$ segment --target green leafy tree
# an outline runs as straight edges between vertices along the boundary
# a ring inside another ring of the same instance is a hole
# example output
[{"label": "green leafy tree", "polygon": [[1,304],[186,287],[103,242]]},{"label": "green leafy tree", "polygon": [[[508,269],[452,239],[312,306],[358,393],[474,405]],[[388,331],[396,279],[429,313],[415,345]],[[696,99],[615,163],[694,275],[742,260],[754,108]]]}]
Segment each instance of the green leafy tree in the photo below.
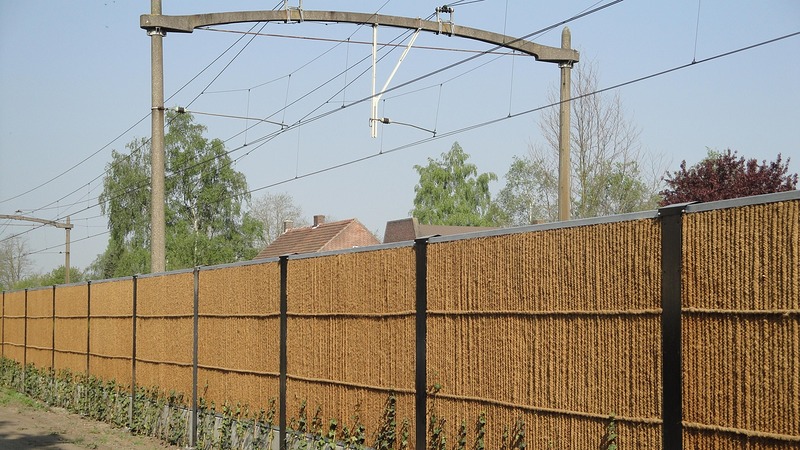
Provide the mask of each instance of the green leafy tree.
[{"label": "green leafy tree", "polygon": [[[167,116],[169,127],[165,137],[167,176],[165,185],[166,245],[167,270],[204,265],[209,265],[253,258],[259,249],[255,246],[262,234],[262,225],[244,210],[243,205],[250,200],[245,176],[232,168],[232,161],[225,151],[224,145],[220,139],[209,140],[203,136],[206,128],[202,125],[195,123],[191,114],[181,114],[170,112]],[[139,139],[127,144],[129,154],[125,155],[113,151],[100,200],[102,212],[108,216],[110,235],[108,247],[91,268],[94,275],[109,277],[149,272],[150,264],[150,158],[146,140]]]},{"label": "green leafy tree", "polygon": [[[659,160],[649,161],[642,149],[639,138],[640,132],[625,116],[623,106],[619,95],[608,96],[593,94],[597,89],[597,75],[595,63],[580,64],[574,72],[571,111],[570,171],[571,181],[571,218],[583,218],[625,213],[657,207],[661,169],[644,170],[661,165]],[[530,146],[527,156],[515,158],[506,175],[506,185],[498,195],[498,202],[511,225],[523,225],[541,221],[556,221],[558,216],[559,113],[557,108],[549,108],[542,115],[538,126],[546,142],[544,146]],[[551,91],[551,100],[556,101],[556,93]]]},{"label": "green leafy tree", "polygon": [[509,224],[518,226],[538,223],[539,221],[550,218],[557,213],[557,172],[550,165],[551,161],[540,158],[521,157],[514,156],[509,170],[505,176],[506,184],[498,196],[498,205],[504,212]]},{"label": "green leafy tree", "polygon": [[149,231],[150,205],[150,154],[148,140],[141,138],[132,141],[126,145],[127,154],[112,150],[112,162],[107,167],[107,174],[103,181],[104,187],[99,199],[101,212],[107,216],[110,235],[108,244],[104,253],[99,256],[90,269],[96,278],[107,278],[149,272],[150,262],[150,235]]},{"label": "green leafy tree", "polygon": [[170,123],[169,133],[165,137],[167,156],[167,170],[172,174],[166,179],[167,201],[167,257],[173,259],[171,264],[174,268],[230,262],[254,257],[258,250],[253,245],[262,233],[262,224],[243,210],[242,205],[250,200],[245,176],[234,169],[221,140],[215,139],[209,141],[203,137],[205,126],[194,123],[191,114],[174,114],[169,117]]},{"label": "green leafy tree", "polygon": [[448,152],[443,153],[438,161],[428,157],[428,166],[414,166],[420,177],[420,181],[415,187],[414,209],[409,213],[421,223],[439,225],[482,226],[495,226],[502,221],[500,212],[491,197],[489,183],[498,179],[494,173],[483,173],[479,174],[475,165],[467,162],[469,156],[456,141]]},{"label": "green leafy tree", "polygon": [[[14,289],[20,289],[41,287],[64,284],[66,279],[66,273],[65,266],[62,265],[46,274],[38,274],[29,276],[21,280],[14,285]],[[86,275],[79,268],[71,266],[70,273],[70,282],[73,283],[80,282],[86,280]]]}]

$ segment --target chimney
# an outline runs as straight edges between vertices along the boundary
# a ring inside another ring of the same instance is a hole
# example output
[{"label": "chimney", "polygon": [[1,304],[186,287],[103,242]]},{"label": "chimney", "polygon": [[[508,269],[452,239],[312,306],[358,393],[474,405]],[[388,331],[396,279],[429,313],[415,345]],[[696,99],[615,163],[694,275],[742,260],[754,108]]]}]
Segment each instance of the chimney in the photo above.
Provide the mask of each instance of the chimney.
[{"label": "chimney", "polygon": [[313,227],[316,227],[324,223],[325,221],[325,216],[323,215],[315,215],[313,218]]},{"label": "chimney", "polygon": [[283,223],[283,231],[284,233],[291,229],[293,226],[293,221],[291,220],[284,220]]}]

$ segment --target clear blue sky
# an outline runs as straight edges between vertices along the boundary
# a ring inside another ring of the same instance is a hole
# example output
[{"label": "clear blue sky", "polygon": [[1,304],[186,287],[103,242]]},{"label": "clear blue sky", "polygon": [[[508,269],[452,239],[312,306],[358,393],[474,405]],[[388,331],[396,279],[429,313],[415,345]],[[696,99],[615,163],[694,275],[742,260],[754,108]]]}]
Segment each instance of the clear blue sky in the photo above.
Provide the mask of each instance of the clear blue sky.
[{"label": "clear blue sky", "polygon": [[[96,205],[104,170],[113,149],[124,152],[127,141],[150,134],[150,40],[139,26],[139,15],[149,13],[149,0],[86,0],[78,2],[30,0],[0,2],[0,214],[23,214],[61,220],[70,213],[73,224],[72,265],[84,268],[106,247],[107,235],[83,239],[104,232],[107,223]],[[231,154],[252,189],[273,186],[253,194],[289,192],[307,216],[324,214],[341,219],[355,217],[381,235],[386,221],[406,217],[412,207],[413,188],[418,178],[413,166],[439,156],[457,139],[481,172],[494,171],[501,179],[491,187],[497,192],[514,155],[525,155],[529,144],[540,142],[537,111],[453,136],[401,148],[432,136],[429,132],[399,125],[383,126],[377,139],[369,138],[369,105],[366,101],[282,134],[259,147],[251,142],[278,129],[266,123],[240,134],[251,122],[198,114],[195,119],[208,127],[207,136],[224,139],[229,150],[252,144]],[[267,118],[291,124],[371,95],[369,62],[358,64],[343,76],[333,77],[370,54],[371,28],[347,24],[267,24],[247,47],[247,36],[206,71],[200,72],[240,38],[241,34],[202,30],[189,34],[169,34],[165,39],[165,93],[168,98],[196,76],[200,76],[166,102],[168,106],[189,106],[195,112]],[[645,151],[666,156],[673,171],[683,159],[692,164],[706,155],[706,148],[738,150],[743,156],[773,160],[778,152],[792,158],[791,171],[800,169],[800,35],[617,89],[629,119],[639,127]],[[800,2],[793,0],[751,1],[709,0],[647,1],[627,0],[569,24],[574,45],[584,61],[598,64],[600,87],[606,87],[800,31]],[[487,55],[385,95],[380,115],[442,134],[546,105],[548,92],[558,84],[558,67],[521,57]],[[485,0],[456,6],[455,23],[520,37],[609,2],[574,1]],[[371,12],[427,18],[442,1],[391,1],[304,0],[304,9]],[[392,82],[394,86],[473,55],[467,52],[413,48]],[[37,272],[47,272],[63,263],[64,230],[47,227],[25,233]],[[163,0],[164,15],[274,8],[279,1]],[[421,34],[414,47],[487,50],[485,44],[433,34]],[[394,149],[398,150],[329,172],[277,184],[330,166]],[[401,53],[395,49],[378,66],[378,86],[382,85]],[[0,221],[0,240],[30,228],[20,222]],[[530,39],[545,45],[560,46],[560,28]],[[390,42],[403,31],[380,27],[378,42]],[[95,153],[73,170],[29,194],[16,196],[47,181]],[[341,40],[351,38],[347,45],[324,40],[290,39],[286,35]],[[238,24],[215,29],[247,31],[253,24]]]}]

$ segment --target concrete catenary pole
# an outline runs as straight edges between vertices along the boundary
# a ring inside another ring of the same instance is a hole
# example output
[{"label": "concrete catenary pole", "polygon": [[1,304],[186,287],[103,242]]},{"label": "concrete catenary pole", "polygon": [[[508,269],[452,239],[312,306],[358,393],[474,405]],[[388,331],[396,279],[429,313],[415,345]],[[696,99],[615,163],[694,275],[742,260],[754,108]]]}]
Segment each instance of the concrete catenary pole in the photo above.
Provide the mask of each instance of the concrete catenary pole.
[{"label": "concrete catenary pole", "polygon": [[[558,215],[559,221],[565,221],[570,219],[570,199],[571,187],[570,178],[571,174],[570,151],[570,96],[572,60],[559,63],[561,71],[560,96],[560,105],[559,120],[560,124],[559,137],[559,166],[558,189]],[[571,45],[571,34],[568,27],[564,27],[562,34],[561,47],[564,49],[569,49]]]},{"label": "concrete catenary pole", "polygon": [[65,283],[68,284],[70,283],[70,231],[72,227],[70,220],[70,216],[66,216],[65,231],[66,236],[65,249]]},{"label": "concrete catenary pole", "polygon": [[[151,59],[152,117],[151,160],[151,272],[162,272],[166,270],[165,243],[165,203],[164,199],[165,173],[164,114],[163,69],[163,38],[165,34],[161,28],[148,29],[148,33],[151,38]],[[151,15],[158,15],[162,14],[161,0],[151,0]]]}]

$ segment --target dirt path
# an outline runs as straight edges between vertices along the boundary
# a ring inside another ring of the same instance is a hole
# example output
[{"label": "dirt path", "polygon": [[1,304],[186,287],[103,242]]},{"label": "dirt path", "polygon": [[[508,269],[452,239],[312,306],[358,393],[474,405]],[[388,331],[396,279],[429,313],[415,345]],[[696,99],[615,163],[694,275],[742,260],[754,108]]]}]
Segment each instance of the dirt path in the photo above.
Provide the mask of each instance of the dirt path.
[{"label": "dirt path", "polygon": [[71,450],[98,449],[159,449],[168,448],[177,449],[181,447],[168,446],[156,439],[132,435],[124,430],[112,427],[104,423],[86,419],[60,408],[52,408],[30,399],[12,390],[0,386],[0,449],[10,450],[25,449],[48,449]]}]

